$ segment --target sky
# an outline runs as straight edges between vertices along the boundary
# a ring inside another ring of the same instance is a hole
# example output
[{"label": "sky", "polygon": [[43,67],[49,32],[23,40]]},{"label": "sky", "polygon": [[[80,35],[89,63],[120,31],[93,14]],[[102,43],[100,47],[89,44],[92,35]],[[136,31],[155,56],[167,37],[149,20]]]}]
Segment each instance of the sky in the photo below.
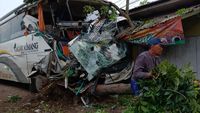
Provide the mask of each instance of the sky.
[{"label": "sky", "polygon": [[0,18],[6,14],[10,11],[14,9],[23,3],[23,0],[0,0]]},{"label": "sky", "polygon": [[[126,4],[126,0],[108,0],[106,1],[110,1],[116,4],[117,6],[118,4],[118,7],[125,9]],[[131,9],[135,7],[138,7],[140,5],[140,1],[144,1],[142,0],[129,0],[130,6],[129,4],[129,9]],[[158,0],[148,0],[148,2],[153,2]]]},{"label": "sky", "polygon": [[[0,18],[6,14],[10,11],[14,9],[23,3],[23,0],[0,0]],[[118,5],[121,9],[121,7],[125,8],[126,0],[108,0],[106,1],[110,1],[112,2],[117,4],[115,5]],[[139,6],[140,0],[129,0],[130,2],[130,8],[131,8]],[[158,0],[147,0],[150,2],[156,1]]]}]

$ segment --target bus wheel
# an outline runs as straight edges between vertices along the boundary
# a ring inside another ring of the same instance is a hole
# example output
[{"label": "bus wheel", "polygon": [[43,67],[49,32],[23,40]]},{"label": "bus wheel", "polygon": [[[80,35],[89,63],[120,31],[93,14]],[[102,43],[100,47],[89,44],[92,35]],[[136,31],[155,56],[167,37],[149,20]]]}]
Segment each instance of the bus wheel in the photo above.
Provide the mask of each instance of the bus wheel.
[{"label": "bus wheel", "polygon": [[34,92],[40,92],[42,89],[47,83],[47,78],[46,77],[41,75],[38,75],[32,78],[31,79],[31,91]]}]

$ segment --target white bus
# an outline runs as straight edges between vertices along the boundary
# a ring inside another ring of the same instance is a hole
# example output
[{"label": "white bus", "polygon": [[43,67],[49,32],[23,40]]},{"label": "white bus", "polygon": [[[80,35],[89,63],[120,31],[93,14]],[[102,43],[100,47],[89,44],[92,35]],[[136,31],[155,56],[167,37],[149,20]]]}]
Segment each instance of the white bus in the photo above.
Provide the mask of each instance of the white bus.
[{"label": "white bus", "polygon": [[26,35],[27,30],[25,30],[24,20],[27,24],[31,25],[33,23],[28,21],[33,19],[35,18],[30,16],[26,16],[25,11],[22,11],[22,9],[27,7],[27,5],[23,4],[9,13],[5,16],[0,19],[0,79],[2,79],[19,82],[22,83],[34,83],[35,86],[35,79],[31,79],[27,78],[32,74],[37,72],[33,70],[35,64],[41,61],[44,57],[49,56],[49,55],[52,50],[52,49],[46,41],[42,35],[37,35],[37,33],[33,31],[31,31],[27,34]]},{"label": "white bus", "polygon": [[[94,1],[86,0],[63,0],[59,1],[49,0],[45,0],[49,2],[42,2],[43,7],[43,11],[46,30],[43,32],[38,31],[38,2],[26,4],[24,4],[15,9],[0,19],[0,79],[18,82],[31,84],[35,90],[39,90],[42,86],[43,82],[47,79],[55,78],[62,75],[62,69],[67,63],[64,53],[64,46],[73,38],[80,34],[81,28],[83,24],[88,24],[84,20],[86,16],[83,12],[82,8],[88,4],[91,4],[99,8],[102,4]],[[76,10],[78,6],[79,10]],[[63,47],[63,49],[58,49]]]}]

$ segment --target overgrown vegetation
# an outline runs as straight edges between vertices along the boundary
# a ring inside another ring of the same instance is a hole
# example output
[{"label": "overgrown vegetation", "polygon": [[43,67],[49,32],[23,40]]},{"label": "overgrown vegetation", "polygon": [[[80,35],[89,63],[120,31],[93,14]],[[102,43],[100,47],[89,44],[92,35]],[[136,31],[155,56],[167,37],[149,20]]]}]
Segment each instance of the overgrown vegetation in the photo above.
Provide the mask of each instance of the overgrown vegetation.
[{"label": "overgrown vegetation", "polygon": [[12,96],[8,96],[8,101],[14,103],[15,103],[20,100],[22,99],[19,95],[16,95]]},{"label": "overgrown vegetation", "polygon": [[83,8],[83,11],[86,15],[88,13],[92,13],[95,9],[95,8],[89,5],[85,5]]},{"label": "overgrown vegetation", "polygon": [[104,112],[106,111],[102,109],[98,109],[95,113],[106,113],[108,112]]},{"label": "overgrown vegetation", "polygon": [[188,66],[186,66],[180,69],[166,61],[164,61],[157,67],[153,70],[154,75],[154,79],[150,80],[140,80],[139,83],[140,89],[140,94],[138,97],[134,98],[136,100],[132,101],[126,100],[129,102],[126,104],[127,108],[124,112],[125,113],[198,113],[200,112],[199,97],[199,88],[197,83],[195,80],[195,75],[191,68]]},{"label": "overgrown vegetation", "polygon": [[176,11],[176,13],[177,15],[182,16],[188,12],[190,10],[187,8],[183,8]]},{"label": "overgrown vegetation", "polygon": [[149,3],[148,0],[144,0],[140,1],[140,6],[145,5]]},{"label": "overgrown vegetation", "polygon": [[46,113],[64,113],[62,106],[59,105],[55,106],[54,106],[42,101],[40,104],[41,105],[37,107],[43,112]]},{"label": "overgrown vegetation", "polygon": [[83,7],[83,12],[86,14],[92,13],[93,11],[98,10],[100,14],[101,17],[105,17],[111,20],[116,20],[117,14],[117,12],[114,8],[107,6],[104,5],[99,8],[101,9],[96,9],[93,7],[89,5],[87,5]]}]

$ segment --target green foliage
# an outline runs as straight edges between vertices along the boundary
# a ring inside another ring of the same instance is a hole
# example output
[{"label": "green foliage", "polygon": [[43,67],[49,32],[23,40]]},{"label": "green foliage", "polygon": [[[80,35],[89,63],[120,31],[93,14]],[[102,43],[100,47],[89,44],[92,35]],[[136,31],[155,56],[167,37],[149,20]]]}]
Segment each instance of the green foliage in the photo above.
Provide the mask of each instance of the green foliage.
[{"label": "green foliage", "polygon": [[108,108],[108,104],[95,104],[92,106],[96,109],[103,109]]},{"label": "green foliage", "polygon": [[19,95],[16,95],[12,96],[8,96],[8,101],[14,103],[15,103],[20,100],[22,99]]},{"label": "green foliage", "polygon": [[[117,12],[114,8],[107,6],[104,5],[99,8],[101,9],[98,9],[100,13],[101,18],[102,17],[105,17],[109,19],[114,21],[114,19],[115,21],[117,16]],[[98,10],[93,7],[88,5],[87,5],[83,7],[83,12],[86,14],[91,13],[96,10]]]},{"label": "green foliage", "polygon": [[102,109],[98,109],[95,113],[106,113],[108,112],[104,112],[106,111]]},{"label": "green foliage", "polygon": [[191,68],[188,66],[186,66],[180,69],[166,61],[164,61],[157,67],[153,70],[154,78],[155,79],[149,80],[138,80],[139,86],[141,86],[140,95],[136,101],[130,106],[125,110],[128,111],[128,109],[133,109],[134,112],[139,113],[192,113],[199,113],[200,111],[200,107],[198,98],[199,94],[199,87],[195,84],[194,83],[195,79],[195,75]]},{"label": "green foliage", "polygon": [[111,12],[108,17],[109,19],[115,21],[117,16],[117,11],[113,8],[111,8],[110,12],[111,10]]},{"label": "green foliage", "polygon": [[125,113],[135,113],[134,110],[135,108],[136,110],[136,106],[138,101],[138,97],[135,97],[131,95],[121,95],[118,99],[118,103],[120,106],[124,106],[127,108],[122,112]]},{"label": "green foliage", "polygon": [[153,19],[148,19],[144,21],[144,24],[152,25],[156,23],[157,22]]},{"label": "green foliage", "polygon": [[135,102],[133,101],[137,100],[137,98],[133,98],[133,96],[131,95],[121,95],[120,97],[119,95],[118,101],[119,105],[126,106],[132,106],[133,103],[131,102]]},{"label": "green foliage", "polygon": [[181,16],[188,12],[188,8],[183,8],[178,10],[177,9],[176,14]]},{"label": "green foliage", "polygon": [[116,20],[116,18],[117,14],[115,9],[113,8],[111,8],[107,6],[102,6],[100,9],[100,15],[106,17],[107,17],[111,20]]},{"label": "green foliage", "polygon": [[140,1],[140,6],[145,5],[149,3],[148,0],[144,0]]},{"label": "green foliage", "polygon": [[96,9],[94,7],[87,5],[83,7],[83,12],[87,14],[88,13],[90,13],[94,11]]},{"label": "green foliage", "polygon": [[100,9],[100,15],[104,15],[104,16],[108,15],[109,11],[109,7],[107,6],[102,6]]},{"label": "green foliage", "polygon": [[40,103],[40,108],[42,113],[65,113],[63,110],[63,109],[61,105],[54,106],[47,103],[43,101],[41,102]]},{"label": "green foliage", "polygon": [[125,113],[135,113],[134,110],[135,108],[132,106],[128,106],[126,110],[122,112]]}]

